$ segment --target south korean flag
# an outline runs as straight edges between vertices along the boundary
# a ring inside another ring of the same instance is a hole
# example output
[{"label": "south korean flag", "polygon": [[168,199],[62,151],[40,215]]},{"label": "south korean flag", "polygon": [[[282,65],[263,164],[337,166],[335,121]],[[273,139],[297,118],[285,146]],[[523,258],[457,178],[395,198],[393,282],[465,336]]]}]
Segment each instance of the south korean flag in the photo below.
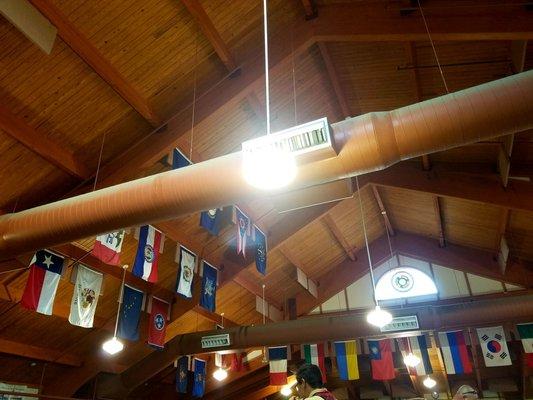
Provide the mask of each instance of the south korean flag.
[{"label": "south korean flag", "polygon": [[491,367],[512,365],[511,359],[507,345],[503,328],[500,326],[495,327],[478,328],[477,333],[484,357],[486,367]]}]

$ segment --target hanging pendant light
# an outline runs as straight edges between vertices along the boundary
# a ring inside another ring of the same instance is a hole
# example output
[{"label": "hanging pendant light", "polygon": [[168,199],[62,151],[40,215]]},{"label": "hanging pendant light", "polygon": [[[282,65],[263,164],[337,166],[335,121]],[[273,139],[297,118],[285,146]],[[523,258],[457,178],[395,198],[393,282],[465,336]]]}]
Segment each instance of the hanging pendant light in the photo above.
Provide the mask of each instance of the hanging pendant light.
[{"label": "hanging pendant light", "polygon": [[403,359],[404,363],[407,367],[411,367],[413,368],[420,364],[421,361],[420,358],[415,355],[411,352],[410,351]]},{"label": "hanging pendant light", "polygon": [[213,377],[218,381],[222,381],[225,380],[228,376],[228,374],[226,370],[221,368],[219,368],[213,373]]},{"label": "hanging pendant light", "polygon": [[393,318],[391,314],[387,311],[380,308],[377,304],[374,309],[367,314],[367,322],[370,324],[381,328],[391,322]]},{"label": "hanging pendant light", "polygon": [[123,292],[125,277],[126,272],[128,268],[128,265],[123,265],[123,271],[121,288],[118,301],[117,314],[115,324],[114,334],[113,337],[102,344],[102,349],[110,355],[114,355],[120,352],[124,349],[124,345],[117,337],[118,323],[120,311],[120,307],[122,300]]},{"label": "hanging pendant light", "polygon": [[430,389],[436,386],[437,382],[429,376],[425,378],[423,382],[424,386]]}]

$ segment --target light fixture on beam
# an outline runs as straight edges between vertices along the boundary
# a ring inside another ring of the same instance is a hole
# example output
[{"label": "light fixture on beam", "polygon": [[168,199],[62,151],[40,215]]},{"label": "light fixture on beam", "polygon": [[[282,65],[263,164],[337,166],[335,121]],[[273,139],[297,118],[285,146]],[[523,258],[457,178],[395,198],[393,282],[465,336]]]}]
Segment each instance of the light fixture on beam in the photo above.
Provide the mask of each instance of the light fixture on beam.
[{"label": "light fixture on beam", "polygon": [[420,358],[413,354],[414,353],[409,353],[403,358],[404,364],[408,367],[416,367],[421,362]]},{"label": "light fixture on beam", "polygon": [[424,386],[430,389],[431,389],[436,386],[437,382],[429,376],[425,378],[423,382]]},{"label": "light fixture on beam", "polygon": [[381,328],[390,323],[393,318],[391,314],[387,311],[381,309],[379,305],[376,305],[374,310],[370,311],[367,315],[367,322],[377,327]]},{"label": "light fixture on beam", "polygon": [[128,266],[126,263],[123,267],[122,282],[118,302],[114,333],[113,337],[102,344],[102,349],[111,356],[120,352],[124,349],[124,345],[117,337],[118,323],[123,293],[124,284],[125,280],[125,276]]}]

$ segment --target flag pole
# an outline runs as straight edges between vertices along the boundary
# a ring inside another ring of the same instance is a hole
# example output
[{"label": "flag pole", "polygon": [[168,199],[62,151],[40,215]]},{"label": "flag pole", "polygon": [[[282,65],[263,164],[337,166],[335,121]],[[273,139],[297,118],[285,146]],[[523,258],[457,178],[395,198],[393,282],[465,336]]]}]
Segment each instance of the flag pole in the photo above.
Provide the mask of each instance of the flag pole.
[{"label": "flag pole", "polygon": [[126,272],[129,266],[125,263],[122,268],[123,268],[122,279],[119,296],[117,303],[117,314],[115,323],[114,334],[115,339],[117,337],[118,325],[120,311],[120,307],[122,302],[123,290],[124,292],[125,278]]},{"label": "flag pole", "polygon": [[478,393],[481,394],[480,398],[484,398],[482,393],[483,391],[481,378],[479,364],[477,347],[474,341],[472,332],[472,328],[468,327],[467,329],[470,341],[472,351],[474,368],[476,376],[476,379],[478,387]]}]

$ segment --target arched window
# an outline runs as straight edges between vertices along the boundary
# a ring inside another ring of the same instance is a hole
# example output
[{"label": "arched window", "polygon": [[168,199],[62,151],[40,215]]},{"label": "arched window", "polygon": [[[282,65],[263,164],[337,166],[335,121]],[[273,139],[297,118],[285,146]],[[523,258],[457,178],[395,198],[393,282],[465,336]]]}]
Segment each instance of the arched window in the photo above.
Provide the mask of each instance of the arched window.
[{"label": "arched window", "polygon": [[437,288],[431,277],[419,270],[411,267],[398,267],[388,271],[381,276],[376,284],[376,296],[378,300],[389,300],[438,294]]}]

